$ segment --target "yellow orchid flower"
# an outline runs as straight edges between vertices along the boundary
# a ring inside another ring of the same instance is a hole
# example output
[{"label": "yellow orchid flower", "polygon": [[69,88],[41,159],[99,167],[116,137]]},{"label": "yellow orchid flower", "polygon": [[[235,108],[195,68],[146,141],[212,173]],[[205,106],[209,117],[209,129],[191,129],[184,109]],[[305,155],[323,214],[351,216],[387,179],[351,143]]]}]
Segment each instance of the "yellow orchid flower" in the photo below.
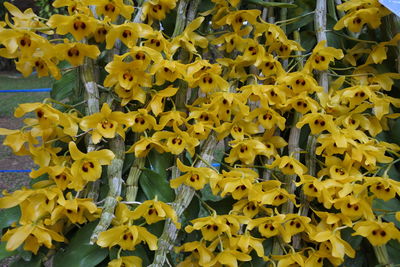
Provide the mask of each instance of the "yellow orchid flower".
[{"label": "yellow orchid flower", "polygon": [[134,250],[136,245],[142,242],[146,242],[150,250],[157,250],[157,237],[152,234],[145,228],[140,226],[132,225],[119,225],[100,233],[98,237],[97,244],[101,247],[108,247],[110,248],[114,246],[119,245],[122,249],[127,250]]},{"label": "yellow orchid flower", "polygon": [[174,110],[170,110],[159,114],[160,119],[159,120],[159,124],[155,127],[157,130],[161,130],[165,128],[166,126],[170,127],[172,126],[176,127],[186,123],[186,118],[187,114],[185,112]]},{"label": "yellow orchid flower", "polygon": [[272,54],[274,52],[276,53],[283,58],[288,58],[293,51],[304,51],[304,50],[299,43],[295,42],[296,41],[285,39],[287,40],[279,41],[275,41],[271,43],[268,49],[268,53]]},{"label": "yellow orchid flower", "polygon": [[253,185],[249,192],[248,197],[249,200],[257,200],[259,204],[266,205],[279,206],[289,201],[289,200],[295,204],[296,204],[295,198],[295,194],[290,194],[284,189],[280,187],[280,182],[275,184],[276,181],[264,181],[266,182],[261,182]]},{"label": "yellow orchid flower", "polygon": [[300,119],[298,123],[296,125],[297,129],[303,127],[303,125],[308,124],[311,130],[312,135],[313,134],[318,134],[326,130],[330,132],[330,133],[334,133],[337,132],[337,127],[334,122],[333,120],[333,116],[332,115],[316,113],[308,113]]},{"label": "yellow orchid flower", "polygon": [[110,18],[112,22],[116,21],[119,15],[122,15],[126,20],[130,20],[131,16],[134,11],[134,7],[133,6],[124,4],[123,0],[97,0],[93,3],[96,7],[96,13],[99,15],[103,15]]},{"label": "yellow orchid flower", "polygon": [[245,121],[241,116],[237,115],[232,122],[226,122],[224,123],[220,126],[214,129],[218,134],[217,138],[220,140],[224,139],[224,138],[230,134],[235,140],[242,140],[246,137],[250,137],[252,135],[259,133],[258,125],[257,124],[253,122]]},{"label": "yellow orchid flower", "polygon": [[239,160],[244,164],[249,165],[253,163],[257,155],[263,155],[269,158],[275,155],[270,154],[271,150],[268,149],[265,144],[260,141],[256,139],[248,139],[242,140],[231,141],[230,144],[232,148],[230,151],[229,156],[225,158],[225,162],[232,164]]},{"label": "yellow orchid flower", "polygon": [[[40,18],[33,12],[32,8],[28,8],[23,11],[25,12],[21,12],[21,10],[12,4],[8,2],[3,2],[4,5],[8,11],[13,17],[12,17],[14,24],[13,26],[8,20],[7,14],[6,16],[6,20],[8,25],[12,28],[31,28],[35,30],[38,28],[45,28],[46,25],[39,20]],[[47,33],[52,33],[48,31],[47,31]],[[44,29],[43,32],[45,32]]]},{"label": "yellow orchid flower", "polygon": [[267,130],[276,129],[274,128],[278,127],[282,130],[286,129],[285,128],[286,119],[273,109],[268,107],[262,107],[260,108],[255,109],[250,113],[249,118],[251,120],[257,117],[259,124]]},{"label": "yellow orchid flower", "polygon": [[278,77],[282,76],[285,72],[280,62],[276,59],[270,54],[266,54],[263,59],[263,60],[258,67],[262,72],[265,77],[277,76]]},{"label": "yellow orchid flower", "polygon": [[320,108],[320,107],[319,103],[312,98],[308,96],[307,92],[302,92],[296,96],[292,97],[288,100],[286,105],[291,108],[292,108],[298,112],[303,114],[311,112],[312,113],[317,113]]},{"label": "yellow orchid flower", "polygon": [[147,137],[141,136],[140,140],[138,141],[129,148],[126,152],[126,153],[130,153],[134,152],[135,153],[135,157],[145,157],[149,153],[152,148],[155,148],[157,152],[162,153],[169,151],[167,147],[157,138],[153,137]]},{"label": "yellow orchid flower", "polygon": [[[19,29],[4,29],[0,31],[0,43],[6,47],[1,50],[1,56],[9,58],[14,58],[18,56],[21,57],[30,57],[39,49],[45,52],[52,52],[46,50],[50,48],[49,41],[45,38],[31,31]],[[52,55],[52,53],[45,53],[49,55]]]},{"label": "yellow orchid flower", "polygon": [[146,55],[142,54],[138,56],[138,60],[134,60],[130,62],[126,62],[126,59],[130,56],[130,52],[120,56],[115,54],[113,61],[106,65],[105,70],[110,74],[106,76],[104,82],[104,86],[109,87],[113,86],[117,84],[123,88],[128,90],[135,87],[151,87],[151,78],[149,74],[144,71],[151,59],[146,59]]},{"label": "yellow orchid flower", "polygon": [[117,226],[121,225],[128,224],[133,221],[132,216],[132,211],[129,206],[123,203],[119,202],[118,202],[117,206],[116,206],[114,214],[115,216],[112,221],[112,225]]},{"label": "yellow orchid flower", "polygon": [[90,58],[95,59],[100,55],[100,51],[96,45],[90,45],[79,43],[62,43],[64,44],[59,44],[55,45],[55,50],[59,51],[58,52],[58,56],[60,60],[66,60],[71,64],[74,66],[82,65],[85,57],[89,57]]},{"label": "yellow orchid flower", "polygon": [[326,40],[318,43],[316,47],[313,49],[312,54],[307,60],[303,70],[305,70],[311,73],[314,69],[322,71],[323,70],[327,70],[330,62],[334,61],[334,58],[339,59],[343,59],[344,55],[341,49],[338,49],[330,47],[325,47],[326,43]]},{"label": "yellow orchid flower", "polygon": [[250,201],[246,199],[242,199],[232,205],[232,213],[235,214],[242,214],[247,217],[249,218],[253,218],[254,217],[258,214],[260,210],[260,206],[258,202],[256,201]]},{"label": "yellow orchid flower", "polygon": [[34,68],[37,73],[39,78],[49,76],[49,72],[55,79],[59,80],[61,77],[61,72],[57,66],[55,58],[49,58],[39,55],[39,53],[35,53],[37,54],[32,56],[26,57],[21,57],[15,62],[17,70],[22,73],[24,77],[30,76]]},{"label": "yellow orchid flower", "polygon": [[43,245],[50,249],[54,247],[52,240],[60,242],[64,242],[65,238],[57,232],[50,229],[44,226],[42,222],[33,223],[25,224],[16,228],[9,230],[2,236],[1,241],[7,241],[6,249],[10,251],[17,249],[24,242],[24,250],[30,251],[35,254],[37,254],[39,247]]},{"label": "yellow orchid flower", "polygon": [[199,109],[195,108],[191,108],[190,111],[187,121],[190,121],[191,119],[195,119],[196,123],[200,123],[204,125],[211,126],[209,127],[214,128],[214,126],[220,126],[220,121],[216,115],[210,112],[206,109],[201,108]]},{"label": "yellow orchid flower", "polygon": [[[181,251],[188,252],[192,252],[192,254],[191,255],[198,259],[199,266],[203,266],[205,263],[210,262],[213,257],[213,255],[209,248],[208,249],[205,243],[205,242],[198,241],[194,241],[192,242],[188,242],[179,247],[175,247],[175,250],[177,253]],[[184,262],[181,262],[182,267],[185,266],[190,266],[188,265],[184,265]]]},{"label": "yellow orchid flower", "polygon": [[79,150],[74,142],[69,142],[69,149],[71,156],[74,161],[71,167],[71,172],[74,177],[79,175],[83,179],[87,181],[94,181],[100,178],[102,170],[100,165],[107,165],[111,164],[112,159],[114,159],[114,154],[112,151],[105,149],[97,151],[92,151],[86,154],[83,153]]},{"label": "yellow orchid flower", "polygon": [[168,12],[176,7],[176,4],[177,0],[151,0],[153,1],[145,2],[142,8],[143,9],[141,19],[142,21],[146,20],[149,25],[153,24],[154,20],[159,20],[157,21],[163,20]]},{"label": "yellow orchid flower", "polygon": [[3,145],[9,146],[16,155],[29,155],[30,153],[26,146],[25,147],[25,143],[29,143],[36,144],[38,143],[37,139],[34,138],[28,130],[28,132],[19,130],[11,130],[3,128],[0,128],[0,135],[6,135],[6,136],[3,142]]},{"label": "yellow orchid flower", "polygon": [[177,79],[181,79],[186,72],[186,69],[184,64],[175,61],[165,60],[157,60],[152,66],[151,72],[155,74],[156,80],[155,84],[157,85],[161,85],[165,83],[166,81],[170,82],[174,82]]},{"label": "yellow orchid flower", "polygon": [[249,221],[249,219],[243,216],[235,215],[223,215],[219,216],[215,214],[208,217],[198,218],[191,221],[193,225],[189,225],[185,227],[185,231],[189,233],[195,230],[201,230],[202,235],[204,239],[208,241],[212,241],[216,238],[223,233],[225,233],[230,237],[238,232],[240,228],[240,224],[247,224]]},{"label": "yellow orchid flower", "polygon": [[[20,104],[16,109],[14,113],[14,117],[21,117],[30,112],[34,112],[37,118],[28,118],[24,120],[25,124],[32,126],[31,134],[35,137],[41,136],[44,140],[48,140],[56,134],[58,125],[68,126],[66,125],[71,123],[67,119],[66,121],[66,116],[62,113],[48,104],[38,103],[27,103],[23,104]],[[66,127],[65,129],[65,133],[75,135],[78,129],[72,125],[68,125],[72,128]]]},{"label": "yellow orchid flower", "polygon": [[280,157],[277,157],[272,164],[268,165],[265,166],[268,168],[273,168],[278,166],[279,170],[281,170],[284,174],[291,175],[296,174],[300,176],[307,172],[307,167],[297,160],[291,156],[284,156]]},{"label": "yellow orchid flower", "polygon": [[295,214],[287,214],[285,218],[286,222],[284,224],[284,228],[282,234],[283,241],[286,243],[290,242],[293,235],[303,232],[311,233],[312,230],[310,225],[311,219],[308,217],[302,216]]},{"label": "yellow orchid flower", "polygon": [[256,23],[258,17],[260,16],[261,12],[260,10],[240,10],[236,11],[230,12],[227,15],[218,20],[213,22],[213,26],[216,27],[220,27],[226,25],[230,25],[234,31],[234,32],[238,32],[241,30],[242,26],[250,24],[253,25]]},{"label": "yellow orchid flower", "polygon": [[142,69],[146,69],[149,65],[152,62],[156,63],[161,61],[164,59],[163,58],[160,52],[151,48],[144,46],[132,46],[134,47],[130,47],[130,52],[125,54],[124,56],[128,56],[142,64]]},{"label": "yellow orchid flower", "polygon": [[218,185],[221,190],[221,196],[223,197],[228,194],[231,194],[234,199],[239,200],[247,196],[250,189],[251,190],[252,189],[254,180],[253,177],[228,177],[222,179],[218,181]]},{"label": "yellow orchid flower", "polygon": [[71,223],[75,223],[82,224],[88,221],[92,221],[98,218],[100,214],[101,209],[94,204],[91,199],[73,198],[71,192],[67,192],[66,199],[63,197],[59,197],[57,201],[57,205],[52,212],[50,219],[46,219],[45,222],[48,225],[54,225],[57,221],[66,217]]},{"label": "yellow orchid flower", "polygon": [[[146,36],[147,40],[143,42],[143,46],[147,47],[159,52],[164,52],[166,56],[167,59],[171,58],[170,51],[171,44],[170,43],[162,34],[161,32],[154,32]],[[171,64],[175,64],[180,65],[175,61],[170,61]]]},{"label": "yellow orchid flower", "polygon": [[396,227],[393,222],[388,222],[372,221],[361,221],[356,223],[353,228],[356,232],[351,235],[360,235],[366,237],[370,243],[374,246],[380,246],[385,244],[391,239],[400,239],[400,231]]},{"label": "yellow orchid flower", "polygon": [[336,228],[342,226],[342,224],[352,227],[352,221],[346,216],[344,214],[338,213],[335,214],[327,212],[323,212],[315,211],[313,210],[316,215],[320,218],[321,218],[323,222],[331,226],[333,228],[331,229]]},{"label": "yellow orchid flower", "polygon": [[353,66],[356,66],[357,64],[357,60],[364,54],[368,54],[372,51],[370,49],[366,48],[365,43],[362,43],[360,42],[350,49],[345,50],[346,52],[344,56],[343,60],[349,63]]},{"label": "yellow orchid flower", "polygon": [[180,224],[177,217],[175,210],[170,206],[156,199],[154,200],[148,200],[144,202],[134,209],[131,213],[131,217],[134,221],[141,217],[145,219],[147,224],[152,224],[165,219],[170,218],[174,223],[179,230]]},{"label": "yellow orchid flower", "polygon": [[351,245],[341,238],[340,231],[335,231],[327,230],[323,231],[321,228],[321,231],[317,231],[310,234],[309,235],[312,240],[319,242],[329,242],[332,248],[331,249],[331,255],[334,257],[341,258],[343,259],[345,255],[350,256],[348,257],[354,258],[355,256],[355,251],[351,246]]},{"label": "yellow orchid flower", "polygon": [[76,14],[68,16],[56,14],[50,17],[47,23],[51,28],[56,28],[56,34],[64,35],[68,33],[72,34],[76,41],[79,41],[86,37],[90,36],[96,28],[96,21],[94,18],[84,14]]},{"label": "yellow orchid flower", "polygon": [[37,170],[32,170],[29,176],[34,179],[46,173],[48,173],[50,179],[54,181],[58,188],[62,189],[60,190],[64,190],[67,188],[73,189],[77,191],[81,191],[85,185],[85,181],[81,179],[79,178],[81,177],[72,177],[72,175],[70,170],[71,169],[64,166],[57,165],[59,166],[50,166],[52,167],[46,166],[42,167]]},{"label": "yellow orchid flower", "polygon": [[147,109],[152,111],[154,115],[158,116],[160,113],[164,111],[165,101],[164,103],[165,98],[174,96],[177,92],[178,90],[179,89],[172,86],[170,86],[162,90],[158,91],[154,94],[153,95],[147,107]]},{"label": "yellow orchid flower", "polygon": [[99,43],[103,43],[106,39],[106,37],[111,28],[110,24],[109,23],[109,19],[105,18],[104,21],[97,21],[96,28],[94,31],[93,36],[96,42]]},{"label": "yellow orchid flower", "polygon": [[198,46],[202,48],[206,48],[208,45],[208,40],[204,37],[194,33],[195,30],[200,27],[201,23],[204,21],[204,17],[199,17],[194,20],[188,25],[186,27],[182,34],[175,37],[174,38],[171,42],[171,52],[172,56],[178,49],[179,48],[185,49],[186,50],[192,54],[197,54],[197,50],[196,50],[195,46]]},{"label": "yellow orchid flower", "polygon": [[153,33],[153,29],[148,25],[140,23],[132,23],[128,22],[120,25],[111,24],[111,28],[106,36],[106,49],[111,49],[114,45],[117,39],[120,39],[127,47],[131,47],[136,45],[138,38],[145,38]]},{"label": "yellow orchid flower", "polygon": [[394,180],[388,177],[364,177],[365,182],[363,186],[369,186],[369,191],[373,193],[376,198],[382,199],[385,201],[387,201],[393,198],[395,198],[396,194],[400,196],[400,182]]},{"label": "yellow orchid flower", "polygon": [[251,32],[252,28],[248,26],[236,33],[237,32],[230,32],[223,34],[220,36],[212,40],[210,43],[214,45],[217,45],[219,50],[224,50],[228,53],[230,53],[234,50],[242,51],[246,48],[246,43],[245,38],[242,37],[246,35],[247,35]]},{"label": "yellow orchid flower", "polygon": [[258,229],[261,235],[267,238],[273,237],[274,236],[281,235],[285,231],[282,225],[285,219],[285,215],[284,214],[280,214],[275,216],[269,217],[262,217],[251,220],[248,224],[247,227],[248,230],[252,230],[253,228],[258,227]]},{"label": "yellow orchid flower", "polygon": [[252,257],[249,255],[245,253],[230,249],[224,249],[223,251],[219,253],[209,262],[204,264],[205,267],[217,266],[217,264],[221,264],[232,267],[238,266],[238,261],[251,261]]},{"label": "yellow orchid flower", "polygon": [[373,29],[375,29],[379,27],[381,23],[381,18],[390,14],[391,12],[382,5],[380,5],[378,1],[374,1],[375,5],[362,6],[362,3],[345,3],[338,6],[338,10],[351,10],[337,22],[333,29],[336,30],[340,30],[346,26],[350,31],[355,32],[360,32],[363,26],[366,24]]},{"label": "yellow orchid flower", "polygon": [[342,214],[348,217],[353,221],[358,219],[362,217],[367,219],[371,219],[374,216],[372,211],[371,204],[370,205],[371,200],[367,198],[365,199],[358,198],[354,196],[350,195],[347,196],[334,200],[334,204],[335,208],[340,209]]},{"label": "yellow orchid flower", "polygon": [[90,6],[92,0],[56,0],[52,3],[53,7],[59,8],[62,7],[67,7],[69,15],[73,15],[77,13],[82,13],[87,15],[91,15],[92,13],[89,7],[89,4]]},{"label": "yellow orchid flower", "polygon": [[190,136],[187,132],[181,130],[174,124],[173,129],[174,127],[174,132],[160,131],[153,134],[152,138],[162,143],[168,150],[168,151],[175,155],[181,154],[185,149],[188,151],[191,156],[193,156],[195,152],[195,147],[199,145],[199,141],[195,138]]},{"label": "yellow orchid flower", "polygon": [[133,132],[143,132],[147,130],[152,130],[150,129],[156,128],[157,124],[155,118],[151,115],[147,113],[149,112],[145,109],[139,109],[136,111],[131,112],[127,114],[126,114],[130,121],[131,122],[126,125],[131,128]]},{"label": "yellow orchid flower", "polygon": [[122,125],[130,125],[133,123],[133,119],[129,115],[119,111],[112,111],[106,102],[104,103],[99,113],[94,114],[83,118],[80,123],[80,127],[83,131],[87,131],[91,130],[91,135],[93,143],[96,144],[100,142],[102,137],[109,138],[114,138],[117,132],[124,140],[125,136],[125,132]]},{"label": "yellow orchid flower", "polygon": [[312,76],[303,71],[299,71],[301,72],[294,72],[286,74],[281,76],[277,78],[278,83],[283,83],[291,87],[292,91],[296,94],[299,94],[305,92],[308,94],[311,94],[315,92],[321,92],[323,89]]},{"label": "yellow orchid flower", "polygon": [[125,88],[121,87],[118,83],[114,88],[115,93],[121,98],[121,106],[125,106],[126,105],[130,102],[134,100],[138,101],[143,104],[146,100],[146,92],[139,86],[134,86],[131,88]]},{"label": "yellow orchid flower", "polygon": [[253,66],[259,67],[263,61],[264,61],[266,52],[264,47],[260,44],[254,40],[249,39],[251,40],[247,40],[246,45],[243,51],[243,55],[237,57],[237,60],[239,60],[243,61],[243,65],[246,66],[255,65]]},{"label": "yellow orchid flower", "polygon": [[277,260],[278,262],[277,266],[281,267],[286,266],[305,266],[306,257],[303,255],[304,253],[303,251],[297,252],[290,251],[292,252],[285,254],[287,255],[272,255],[272,259]]},{"label": "yellow orchid flower", "polygon": [[192,167],[184,165],[178,158],[177,163],[178,169],[182,172],[186,172],[186,174],[170,180],[170,184],[172,188],[178,188],[181,184],[185,184],[192,187],[196,190],[199,190],[203,188],[205,184],[212,180],[216,180],[218,175],[215,171],[209,168],[205,167]]},{"label": "yellow orchid flower", "polygon": [[209,109],[213,113],[218,116],[221,121],[231,121],[232,114],[233,115],[239,114],[246,117],[249,113],[249,107],[244,104],[246,100],[246,96],[244,94],[225,92],[219,92],[212,94],[210,104],[204,104],[204,107]]},{"label": "yellow orchid flower", "polygon": [[126,266],[135,267],[142,267],[142,260],[140,257],[134,256],[123,256],[109,262],[108,265],[108,267],[122,267]]}]

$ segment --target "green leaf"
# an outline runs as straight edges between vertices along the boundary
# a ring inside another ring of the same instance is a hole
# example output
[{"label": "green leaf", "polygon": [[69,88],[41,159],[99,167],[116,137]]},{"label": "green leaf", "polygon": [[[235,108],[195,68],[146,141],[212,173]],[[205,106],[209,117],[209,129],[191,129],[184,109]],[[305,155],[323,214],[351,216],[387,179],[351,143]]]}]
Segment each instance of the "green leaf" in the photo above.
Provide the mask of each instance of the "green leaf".
[{"label": "green leaf", "polygon": [[13,223],[18,221],[21,215],[21,214],[19,206],[17,206],[7,209],[0,210],[0,230],[9,226]]},{"label": "green leaf", "polygon": [[133,153],[127,153],[129,154],[125,154],[125,159],[123,164],[123,168],[122,172],[123,174],[128,173],[128,172],[132,166],[133,163],[135,158]]},{"label": "green leaf", "polygon": [[[393,223],[398,227],[400,227],[400,223],[395,217],[395,216],[394,212],[398,212],[400,205],[400,201],[396,198],[394,198],[387,201],[385,201],[381,199],[374,199],[373,202],[373,209],[378,209],[374,212],[384,214],[383,218],[388,221]],[[384,213],[389,212],[389,215]],[[380,210],[385,210],[383,211],[378,211]]]},{"label": "green leaf", "polygon": [[388,251],[389,258],[392,263],[400,263],[400,248],[397,240],[390,240],[386,245],[387,253]]},{"label": "green leaf", "polygon": [[217,195],[213,195],[212,191],[209,185],[210,184],[206,184],[204,188],[202,189],[201,190],[201,199],[204,201],[212,201],[214,202],[219,201],[223,198],[221,196]]},{"label": "green leaf", "polygon": [[0,245],[0,260],[1,260],[8,257],[12,256],[18,253],[18,251],[16,250],[12,251],[8,251],[5,249],[6,245],[6,242],[1,242]]},{"label": "green leaf", "polygon": [[74,89],[77,85],[77,82],[76,82],[79,78],[77,69],[72,69],[74,70],[69,71],[63,75],[61,79],[54,82],[51,93],[50,94],[51,98],[52,98],[58,101],[64,100],[70,97],[73,93]]},{"label": "green leaf", "polygon": [[93,267],[100,263],[106,258],[108,254],[108,250],[100,247],[96,245],[92,245],[89,243],[90,237],[98,221],[94,221],[85,225],[76,232],[70,241],[67,247],[64,251],[59,250],[55,256],[54,260],[57,264],[57,267],[68,267],[72,266],[77,267]]},{"label": "green leaf", "polygon": [[303,53],[309,52],[312,50],[317,42],[316,43],[316,38],[314,33],[310,31],[301,31],[300,34],[301,45],[306,51]]},{"label": "green leaf", "polygon": [[311,14],[309,15],[300,17],[299,19],[294,22],[287,25],[286,28],[286,34],[289,34],[296,30],[297,30],[306,25],[312,22],[313,22],[314,18],[313,14]]},{"label": "green leaf", "polygon": [[246,0],[246,2],[260,5],[264,7],[270,7],[287,8],[296,8],[297,6],[298,5],[288,3],[274,2],[265,2],[262,0]]},{"label": "green leaf", "polygon": [[167,169],[173,165],[173,155],[169,153],[163,153],[161,154],[154,150],[151,150],[147,157],[150,163],[151,170],[159,174],[164,177],[168,177],[168,174]]},{"label": "green leaf", "polygon": [[166,176],[163,176],[153,171],[148,169],[144,169],[141,174],[139,178],[139,183],[143,191],[148,199],[154,199],[156,195],[160,201],[167,202],[172,202],[175,198],[174,192],[170,186]]}]

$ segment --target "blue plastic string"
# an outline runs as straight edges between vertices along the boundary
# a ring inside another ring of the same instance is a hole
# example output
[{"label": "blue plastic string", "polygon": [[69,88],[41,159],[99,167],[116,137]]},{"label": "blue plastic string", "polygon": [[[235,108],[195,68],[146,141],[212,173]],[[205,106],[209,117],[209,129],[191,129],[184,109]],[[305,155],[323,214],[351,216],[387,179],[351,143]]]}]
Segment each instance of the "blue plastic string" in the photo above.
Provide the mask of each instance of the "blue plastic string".
[{"label": "blue plastic string", "polygon": [[0,170],[0,173],[26,173],[31,172],[31,170]]},{"label": "blue plastic string", "polygon": [[4,90],[0,90],[0,93],[10,93],[27,92],[49,92],[53,89],[49,88],[40,88],[36,89],[20,89]]}]

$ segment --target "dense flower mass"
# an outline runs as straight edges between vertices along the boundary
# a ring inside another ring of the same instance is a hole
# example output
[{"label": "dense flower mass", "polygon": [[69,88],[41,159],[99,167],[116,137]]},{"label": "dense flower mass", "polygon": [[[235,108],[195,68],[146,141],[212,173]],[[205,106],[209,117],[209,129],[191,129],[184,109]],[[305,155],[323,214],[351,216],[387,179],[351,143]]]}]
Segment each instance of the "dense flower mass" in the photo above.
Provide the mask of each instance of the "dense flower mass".
[{"label": "dense flower mass", "polygon": [[[266,261],[278,266],[338,266],[357,256],[362,236],[374,248],[380,265],[387,259],[386,245],[400,240],[398,205],[395,210],[379,209],[379,204],[399,200],[400,183],[392,172],[398,160],[400,145],[389,143],[385,135],[399,115],[400,101],[392,89],[400,75],[386,70],[381,64],[388,59],[389,48],[398,45],[400,35],[395,35],[380,43],[348,36],[353,47],[333,47],[333,42],[318,39],[314,47],[303,47],[300,32],[287,32],[278,26],[295,21],[305,16],[274,23],[266,18],[267,10],[251,9],[256,1],[212,0],[214,7],[195,16],[199,1],[151,0],[136,8],[127,0],[56,0],[53,7],[67,7],[67,13],[53,15],[46,21],[28,10],[23,13],[9,2],[4,4],[11,15],[0,26],[0,56],[15,59],[16,67],[25,77],[36,71],[39,77],[51,75],[60,82],[75,69],[82,102],[48,99],[41,103],[21,104],[15,111],[15,117],[33,114],[24,120],[25,126],[20,129],[0,129],[4,142],[16,155],[29,155],[37,166],[29,174],[34,181],[31,189],[23,188],[0,198],[0,208],[20,207],[21,215],[1,237],[9,251],[21,246],[34,254],[65,247],[76,226],[96,221],[97,225],[90,239],[93,246],[109,248],[108,266],[144,266],[154,254],[154,266],[163,266],[167,253],[178,253],[173,258],[178,266],[235,266],[250,261],[254,266]],[[378,28],[391,13],[376,0],[349,0],[336,7],[342,13],[333,30],[347,29],[355,33]],[[162,21],[168,20],[178,6],[175,30],[167,35]],[[268,14],[282,5],[270,2]]]}]

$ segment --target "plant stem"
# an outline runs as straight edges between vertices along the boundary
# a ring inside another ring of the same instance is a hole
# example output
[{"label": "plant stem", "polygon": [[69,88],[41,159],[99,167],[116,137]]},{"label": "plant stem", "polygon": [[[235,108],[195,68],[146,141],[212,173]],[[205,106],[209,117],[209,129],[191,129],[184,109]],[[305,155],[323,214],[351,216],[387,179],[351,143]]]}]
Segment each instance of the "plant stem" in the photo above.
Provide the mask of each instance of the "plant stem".
[{"label": "plant stem", "polygon": [[90,239],[90,241],[92,244],[96,242],[99,234],[107,229],[111,223],[114,216],[114,210],[118,201],[117,200],[121,193],[122,181],[122,172],[123,164],[125,156],[125,147],[124,140],[118,135],[110,141],[110,149],[115,153],[115,157],[111,163],[108,167],[107,171],[109,187],[109,191],[107,197],[105,198],[105,202],[104,206],[99,223],[94,230]]},{"label": "plant stem", "polygon": [[[85,58],[85,63],[81,67],[81,79],[83,83],[85,90],[85,100],[87,104],[86,107],[86,114],[91,115],[99,112],[100,108],[99,107],[99,93],[96,80],[94,71],[95,65],[95,61],[89,58]],[[100,178],[96,181],[87,184],[86,191],[86,197],[93,199],[93,201],[97,201],[100,182]],[[89,135],[86,138],[87,152],[90,152],[96,150],[96,146],[93,143]]]},{"label": "plant stem", "polygon": [[[326,0],[317,0],[316,2],[315,17],[314,26],[317,39],[317,43],[321,42],[322,41],[327,40],[326,31],[326,26],[327,20],[326,15],[327,11],[326,4]],[[323,87],[325,92],[328,92],[329,87],[328,82],[328,75],[326,71],[322,72],[319,72],[319,84]]]},{"label": "plant stem", "polygon": [[[163,266],[166,259],[166,255],[170,252],[174,244],[178,234],[178,230],[173,222],[169,219],[167,219],[164,228],[163,232],[158,241],[158,249],[155,254],[154,260],[150,267],[159,267]],[[177,192],[175,200],[172,204],[172,206],[175,210],[178,218],[180,218],[192,200],[195,190],[191,187],[185,185],[181,185],[177,190]],[[201,150],[200,154],[201,158],[208,162],[212,162],[214,155],[214,151],[216,147],[217,143],[216,138],[214,134],[210,134],[204,143]],[[196,168],[201,167],[206,167],[206,164],[200,160],[195,165]]]},{"label": "plant stem", "polygon": [[190,1],[188,0],[180,0],[179,3],[177,11],[177,15],[176,19],[174,33],[173,31],[172,37],[175,37],[181,34],[183,31],[186,25],[186,15],[188,6]]},{"label": "plant stem", "polygon": [[142,2],[139,8],[139,3],[138,6],[138,10],[133,20],[134,23],[140,23],[142,22],[141,18],[143,11],[142,12],[143,6],[147,1],[148,0],[146,0]]},{"label": "plant stem", "polygon": [[383,246],[378,246],[374,247],[374,251],[378,261],[379,265],[379,266],[388,267],[392,267],[393,265],[390,261],[387,250],[385,245],[381,245]]},{"label": "plant stem", "polygon": [[135,158],[135,159],[130,170],[128,177],[126,181],[126,201],[131,202],[136,200],[137,193],[138,189],[138,183],[140,175],[141,174],[145,164],[145,159],[144,157],[142,158]]}]

